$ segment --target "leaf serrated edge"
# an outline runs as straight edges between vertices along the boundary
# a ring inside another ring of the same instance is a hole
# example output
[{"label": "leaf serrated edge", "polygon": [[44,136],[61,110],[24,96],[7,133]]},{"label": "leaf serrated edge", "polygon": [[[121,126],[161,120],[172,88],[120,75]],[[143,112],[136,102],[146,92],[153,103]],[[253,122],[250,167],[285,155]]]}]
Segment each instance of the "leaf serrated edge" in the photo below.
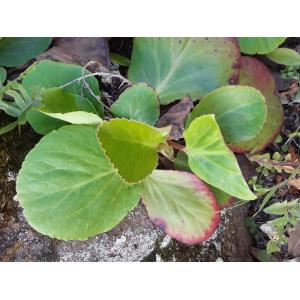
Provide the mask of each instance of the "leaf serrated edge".
[{"label": "leaf serrated edge", "polygon": [[96,136],[100,149],[103,151],[104,155],[112,166],[115,171],[116,169],[116,171],[118,175],[122,180],[125,183],[129,186],[142,183],[157,167],[158,165],[158,157],[159,145],[160,147],[161,143],[157,146],[157,161],[155,166],[151,172],[151,173],[147,175],[147,176],[140,180],[135,182],[128,182],[119,172],[119,170],[111,160],[106,152],[106,151],[101,142],[98,135],[100,127],[109,122],[115,120],[123,120],[127,122],[133,122],[138,123],[145,126],[145,125],[150,127],[154,129],[161,135],[166,143],[167,137],[164,137],[160,131],[157,128],[143,122],[137,120],[131,119],[129,120],[125,118],[114,118],[109,121],[105,121],[97,127]]},{"label": "leaf serrated edge", "polygon": [[[40,232],[36,225],[37,224],[33,225],[34,222],[32,222],[30,217],[27,214],[27,210],[23,207],[21,203],[20,198],[17,193],[15,197],[17,202],[19,203],[23,210],[23,214],[26,220],[31,227]],[[95,236],[95,234],[92,234],[85,238],[67,239],[65,239],[58,235],[54,234],[48,234],[42,233],[43,235],[48,236],[51,238],[55,238],[59,240],[68,241],[78,240],[79,241],[85,241]],[[125,182],[113,165],[112,166],[112,168],[116,176],[124,182],[126,188],[130,187],[137,184],[139,183],[129,183]],[[38,151],[36,149],[38,144],[46,138],[51,135],[55,134],[59,129],[52,131],[48,134],[42,137],[39,142],[35,145],[33,149],[31,149],[30,153]],[[96,136],[95,136],[101,151],[103,151],[104,156],[107,157],[104,151],[101,147],[100,144],[98,137],[98,129],[94,126],[90,126],[91,127],[95,127],[95,131]],[[18,183],[18,179],[24,167],[24,164],[27,158],[27,154],[23,162],[18,174],[16,182],[16,188],[17,190]],[[69,124],[64,126],[60,128],[67,126],[88,126],[90,125],[79,125]],[[99,234],[106,232],[112,229],[112,228],[105,231],[98,233]],[[142,185],[141,187],[140,198],[141,198],[142,189]],[[126,216],[117,224],[113,228],[117,226]],[[108,158],[108,163],[112,164],[110,161]],[[137,204],[138,205],[140,199]]]}]

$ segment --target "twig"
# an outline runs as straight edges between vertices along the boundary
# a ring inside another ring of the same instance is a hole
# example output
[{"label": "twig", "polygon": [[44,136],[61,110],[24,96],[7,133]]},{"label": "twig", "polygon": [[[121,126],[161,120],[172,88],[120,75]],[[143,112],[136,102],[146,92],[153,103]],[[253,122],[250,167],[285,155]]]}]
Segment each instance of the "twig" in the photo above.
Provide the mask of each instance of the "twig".
[{"label": "twig", "polygon": [[108,78],[118,78],[125,82],[129,84],[131,84],[130,81],[125,78],[121,75],[116,74],[112,74],[108,72],[96,72],[94,73],[87,74],[83,76],[82,76],[71,81],[61,86],[61,88],[64,88],[74,83],[79,82],[84,79],[87,78],[95,76],[100,76]]},{"label": "twig", "polygon": [[[110,109],[106,104],[102,102],[100,96],[95,95],[95,94],[90,87],[90,86],[86,80],[85,79],[84,75],[84,71],[91,63],[92,62],[88,62],[82,69],[82,78],[81,76],[83,83],[83,87],[85,87],[92,96],[100,103],[110,112]],[[81,81],[78,81],[78,85],[79,83]],[[82,88],[81,91],[82,93]]]},{"label": "twig", "polygon": [[[284,145],[288,145],[289,144],[292,139],[296,144],[297,145],[299,146],[295,141],[293,136],[290,136],[284,144]],[[295,131],[295,132],[299,131],[300,127],[300,124]]]}]

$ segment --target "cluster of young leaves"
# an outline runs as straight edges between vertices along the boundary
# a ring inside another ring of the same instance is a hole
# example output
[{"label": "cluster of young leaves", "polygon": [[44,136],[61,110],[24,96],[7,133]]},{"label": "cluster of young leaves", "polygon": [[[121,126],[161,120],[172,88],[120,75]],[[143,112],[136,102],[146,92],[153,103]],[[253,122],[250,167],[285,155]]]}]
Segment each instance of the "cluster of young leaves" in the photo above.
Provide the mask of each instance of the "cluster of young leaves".
[{"label": "cluster of young leaves", "polygon": [[[103,107],[100,96],[98,82],[94,76],[85,79],[85,81],[76,80],[82,76],[88,75],[91,73],[77,65],[66,64],[52,61],[45,60],[33,65],[14,81],[9,83],[0,90],[0,108],[13,117],[19,117],[22,115],[23,124],[27,120],[36,132],[44,135],[69,123],[76,124],[100,124],[103,113]],[[14,90],[17,87],[22,90],[23,97],[26,95],[27,102],[23,105],[18,99]],[[14,107],[19,107],[18,115],[7,110],[7,106]],[[2,99],[4,95],[11,96],[14,101],[5,101]],[[8,129],[13,125],[11,124],[5,127]],[[89,89],[84,88],[84,85],[88,85]],[[74,80],[73,84],[67,84]],[[2,129],[3,133],[6,130]]]},{"label": "cluster of young leaves", "polygon": [[[246,183],[233,153],[228,147],[244,152],[264,146],[273,138],[278,127],[277,119],[281,120],[281,110],[273,107],[278,99],[273,97],[275,86],[268,82],[262,85],[256,76],[261,73],[259,62],[254,61],[256,68],[243,64],[241,71],[245,74],[239,78],[241,56],[236,39],[225,38],[136,38],[127,77],[134,84],[123,92],[110,109],[113,118],[104,122],[103,108],[97,80],[92,74],[78,66],[46,61],[35,64],[22,81],[22,86],[31,99],[39,99],[38,103],[26,111],[26,118],[37,133],[46,134],[27,156],[17,179],[17,194],[27,220],[37,230],[50,236],[68,240],[73,239],[82,240],[113,228],[135,207],[141,197],[152,221],[163,229],[169,235],[187,244],[193,244],[204,240],[212,234],[219,222],[219,206],[225,206],[233,197],[246,201],[256,198]],[[185,158],[184,170],[157,170],[159,153],[166,153],[171,147],[169,132],[170,128],[154,128],[159,116],[159,104],[168,104],[188,94],[195,100],[202,98],[188,118],[183,136],[185,144],[176,159],[174,166],[178,165],[179,155]]]},{"label": "cluster of young leaves", "polygon": [[[300,213],[299,199],[286,200],[280,201],[277,196],[277,192],[288,187],[293,187],[300,190],[300,179],[296,177],[299,176],[299,165],[297,161],[293,161],[290,154],[284,154],[280,155],[279,152],[275,152],[272,156],[268,153],[257,155],[253,155],[248,157],[251,161],[255,162],[260,166],[255,169],[260,174],[258,178],[268,177],[272,173],[276,172],[282,175],[283,180],[276,184],[268,187],[264,183],[264,179],[260,183],[257,176],[252,177],[248,182],[251,185],[258,196],[263,196],[262,201],[258,210],[254,215],[252,219],[252,227],[253,229],[255,224],[271,239],[267,243],[265,253],[266,257],[272,258],[271,253],[281,251],[281,247],[289,243],[289,238],[288,238],[290,231],[294,229],[299,221]],[[262,211],[270,216],[271,220],[259,226],[256,224],[254,218]],[[265,206],[271,201],[275,202],[267,207]],[[262,234],[256,230],[255,235]],[[281,142],[279,138],[277,142]]]},{"label": "cluster of young leaves", "polygon": [[270,239],[267,244],[266,248],[267,254],[280,251],[282,245],[286,245],[288,242],[288,238],[285,233],[293,229],[297,224],[300,220],[300,208],[299,201],[298,199],[289,201],[286,200],[282,202],[277,202],[271,205],[264,209],[264,213],[270,214],[276,216],[273,220],[267,222],[266,225],[272,228],[268,231],[268,235]]}]

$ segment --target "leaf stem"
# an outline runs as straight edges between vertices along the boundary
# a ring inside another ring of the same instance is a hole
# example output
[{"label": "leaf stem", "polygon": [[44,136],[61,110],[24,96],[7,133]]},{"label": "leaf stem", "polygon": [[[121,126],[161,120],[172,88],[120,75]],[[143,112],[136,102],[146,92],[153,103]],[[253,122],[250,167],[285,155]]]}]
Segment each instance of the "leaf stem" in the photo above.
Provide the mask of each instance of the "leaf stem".
[{"label": "leaf stem", "polygon": [[185,146],[184,146],[180,144],[178,144],[170,140],[167,141],[168,145],[177,150],[182,151],[183,151],[184,148],[185,150]]}]

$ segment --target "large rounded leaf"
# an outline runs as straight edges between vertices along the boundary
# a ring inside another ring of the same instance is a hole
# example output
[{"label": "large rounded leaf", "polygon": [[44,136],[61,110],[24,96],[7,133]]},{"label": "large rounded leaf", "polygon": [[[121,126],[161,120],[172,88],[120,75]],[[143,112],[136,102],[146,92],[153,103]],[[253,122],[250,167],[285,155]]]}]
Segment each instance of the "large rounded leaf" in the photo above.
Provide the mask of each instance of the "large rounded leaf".
[{"label": "large rounded leaf", "polygon": [[271,60],[279,64],[281,64],[291,66],[300,66],[300,54],[294,50],[286,48],[278,48],[267,54],[267,57]]},{"label": "large rounded leaf", "polygon": [[217,212],[219,210],[214,196],[203,182],[196,176],[187,172],[160,170],[155,170],[151,175],[146,178],[143,184],[142,198],[148,212],[150,218],[154,223],[162,228],[166,234],[186,244],[195,244],[205,240],[211,236],[217,227],[220,218]]},{"label": "large rounded leaf", "polygon": [[234,155],[226,145],[223,138],[219,127],[213,115],[205,115],[194,120],[184,134],[184,138],[186,143],[186,149],[184,150],[188,156],[188,162],[190,167],[193,172],[210,185],[214,186],[228,194],[243,200],[251,200],[257,198],[250,190],[244,179],[238,164]]},{"label": "large rounded leaf", "polygon": [[[62,121],[63,119],[56,118],[54,114],[51,117],[51,113],[61,114],[66,113],[80,111],[84,111],[92,113],[96,112],[92,104],[86,99],[78,95],[65,92],[62,88],[49,88],[44,91],[41,96],[42,100],[37,110],[33,110],[29,111],[28,116],[28,120],[31,125],[36,132],[44,135],[67,124],[66,120]],[[46,114],[42,113],[45,112]]]},{"label": "large rounded leaf", "polygon": [[267,117],[262,130],[256,137],[248,141],[237,143],[234,145],[229,145],[233,150],[240,153],[252,151],[256,152],[261,151],[270,144],[272,143],[281,130],[284,118],[282,105],[278,97],[275,93],[275,82],[273,76],[265,65],[255,58],[244,56],[241,61],[241,68],[239,84],[244,85],[252,86],[261,91],[264,96],[265,96],[267,108]]},{"label": "large rounded leaf", "polygon": [[265,100],[261,92],[251,87],[239,86],[226,86],[218,89],[205,96],[190,114],[186,124],[187,126],[196,118],[203,115],[214,114],[222,132],[224,139],[227,144],[231,144],[251,139],[255,137],[261,130],[266,118],[266,107]]},{"label": "large rounded leaf", "polygon": [[238,37],[240,48],[242,53],[249,54],[265,54],[270,52],[277,48],[278,46],[284,42],[286,38],[284,37],[240,37],[239,39]]},{"label": "large rounded leaf", "polygon": [[[37,88],[49,88],[60,87],[70,82],[79,78],[83,75],[87,75],[91,73],[78,65],[60,63],[60,62],[49,61],[45,60],[40,62],[32,67],[22,82],[23,85],[31,96],[36,93]],[[82,96],[90,101],[94,106],[99,115],[103,117],[103,105],[85,88],[82,80],[81,80],[68,85],[64,89],[64,91]],[[93,76],[85,79],[88,85],[93,94],[99,97],[99,87],[96,78]]]},{"label": "large rounded leaf", "polygon": [[8,37],[0,39],[0,65],[10,67],[18,66],[23,64],[30,59],[35,57],[40,54],[48,48],[53,38],[45,37]]},{"label": "large rounded leaf", "polygon": [[162,104],[167,104],[175,100],[180,99],[189,94],[194,100],[202,97],[211,91],[221,86],[229,84],[233,84],[238,80],[240,52],[235,38],[146,38],[135,38],[133,47],[133,51],[130,65],[128,75],[129,80],[136,82],[146,82],[156,89],[159,95]]},{"label": "large rounded leaf", "polygon": [[145,83],[139,83],[128,88],[123,92],[115,103],[111,106],[111,110],[113,114],[117,117],[121,118],[132,119],[144,122],[150,125],[154,126],[159,116],[159,106],[158,95],[156,91]]},{"label": "large rounded leaf", "polygon": [[143,179],[151,173],[157,165],[158,159],[158,155],[157,153],[159,145],[164,142],[165,138],[161,132],[155,128],[140,122],[132,120],[120,119],[114,119],[101,125],[98,127],[98,136],[102,147],[110,160],[123,178],[130,183],[139,181]]},{"label": "large rounded leaf", "polygon": [[141,190],[139,185],[127,185],[117,173],[100,148],[97,139],[96,128],[80,125],[70,125],[53,132],[43,138],[27,156],[17,179],[17,194],[21,205],[24,209],[24,214],[29,224],[38,231],[49,236],[67,240],[83,240],[102,232],[108,231],[120,222],[138,203]]}]

